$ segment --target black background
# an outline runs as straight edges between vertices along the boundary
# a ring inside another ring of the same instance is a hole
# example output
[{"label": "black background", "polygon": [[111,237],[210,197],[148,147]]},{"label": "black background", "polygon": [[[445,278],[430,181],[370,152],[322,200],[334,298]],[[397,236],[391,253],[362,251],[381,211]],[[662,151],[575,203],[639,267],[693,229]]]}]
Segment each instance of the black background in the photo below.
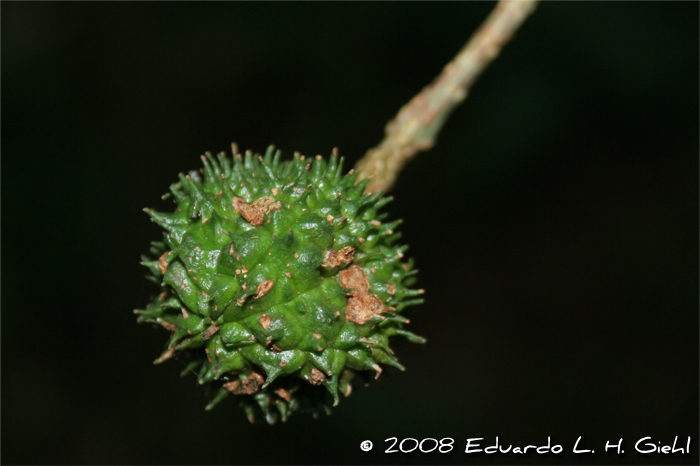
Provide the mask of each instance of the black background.
[{"label": "black background", "polygon": [[[420,286],[427,288],[426,305],[409,312],[412,330],[429,338],[425,347],[397,341],[395,349],[408,371],[384,374],[379,381],[343,400],[330,416],[317,420],[298,412],[285,425],[250,425],[232,400],[207,413],[205,399],[193,376],[180,380],[178,362],[152,366],[166,339],[165,331],[136,324],[132,309],[144,306],[155,287],[144,279],[139,257],[160,234],[141,208],[171,209],[160,197],[179,172],[197,168],[201,152],[228,150],[230,142],[260,152],[273,143],[286,154],[327,155],[337,146],[350,167],[382,138],[384,124],[452,58],[491,9],[494,3],[2,3],[2,463],[517,463],[698,463],[698,2],[542,3],[448,121],[434,149],[413,161],[401,175],[388,211],[406,221],[401,229],[420,270]],[[466,437],[483,437],[492,445],[496,436],[507,445],[546,444],[548,435],[566,450],[561,455],[464,455]],[[384,454],[385,438],[454,437],[456,450],[449,454]],[[644,435],[665,443],[692,436],[691,455],[636,454],[633,443]],[[605,441],[622,439],[625,454],[604,453]],[[595,454],[571,455],[576,437]],[[362,453],[358,445],[367,438],[376,444],[372,453]]]}]

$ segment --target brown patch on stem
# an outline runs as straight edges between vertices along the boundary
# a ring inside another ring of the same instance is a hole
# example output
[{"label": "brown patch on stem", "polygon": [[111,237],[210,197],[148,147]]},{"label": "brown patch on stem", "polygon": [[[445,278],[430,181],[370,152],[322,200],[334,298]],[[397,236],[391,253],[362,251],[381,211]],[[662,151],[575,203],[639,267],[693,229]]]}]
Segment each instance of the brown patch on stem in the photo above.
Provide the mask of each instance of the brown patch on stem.
[{"label": "brown patch on stem", "polygon": [[337,267],[341,265],[341,263],[351,263],[354,258],[355,248],[351,246],[347,246],[336,252],[332,248],[327,252],[326,256],[325,261],[322,265],[324,267]]}]

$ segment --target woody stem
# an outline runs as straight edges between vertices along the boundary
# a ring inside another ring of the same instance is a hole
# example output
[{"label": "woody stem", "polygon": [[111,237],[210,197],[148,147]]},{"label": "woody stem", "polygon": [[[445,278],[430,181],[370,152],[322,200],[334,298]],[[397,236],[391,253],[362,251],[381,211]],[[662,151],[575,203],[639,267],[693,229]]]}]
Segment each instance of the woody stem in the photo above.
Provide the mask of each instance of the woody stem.
[{"label": "woody stem", "polygon": [[489,16],[452,61],[446,65],[438,77],[402,107],[394,119],[387,124],[383,141],[377,146],[369,150],[356,166],[360,171],[360,179],[372,178],[366,189],[367,193],[390,190],[395,182],[398,174],[407,162],[419,152],[430,149],[434,145],[436,137],[452,110],[465,99],[472,85],[483,71],[498,55],[500,51],[524,21],[534,10],[538,0],[500,0]]}]

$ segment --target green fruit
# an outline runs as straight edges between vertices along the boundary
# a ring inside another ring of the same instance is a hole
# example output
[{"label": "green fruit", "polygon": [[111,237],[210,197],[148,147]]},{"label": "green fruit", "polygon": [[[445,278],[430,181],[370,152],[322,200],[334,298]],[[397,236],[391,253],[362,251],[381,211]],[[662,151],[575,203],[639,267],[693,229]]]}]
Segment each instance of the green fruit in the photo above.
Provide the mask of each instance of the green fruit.
[{"label": "green fruit", "polygon": [[160,363],[174,356],[187,364],[183,373],[196,372],[200,383],[209,386],[211,400],[206,409],[210,409],[230,394],[238,397],[252,423],[259,407],[270,424],[300,408],[325,409],[338,403],[338,392],[349,396],[355,376],[380,375],[382,364],[402,369],[388,343],[394,335],[417,343],[425,340],[404,329],[408,320],[399,314],[406,306],[421,303],[422,290],[411,289],[416,271],[410,261],[402,262],[406,246],[393,245],[400,234],[393,232],[401,221],[385,222],[385,214],[376,213],[391,198],[362,194],[368,180],[356,183],[358,172],[342,175],[342,162],[334,153],[326,163],[320,156],[311,161],[296,153],[292,161],[282,162],[271,147],[264,157],[238,154],[234,145],[233,163],[223,154],[202,156],[204,169],[184,175],[169,189],[177,208],[173,214],[144,209],[165,231],[163,242],[151,243],[155,259],[143,258],[151,272],[148,278],[161,286],[161,293],[153,297],[146,309],[136,310],[138,321],[158,324],[172,333],[165,351],[155,362]]}]

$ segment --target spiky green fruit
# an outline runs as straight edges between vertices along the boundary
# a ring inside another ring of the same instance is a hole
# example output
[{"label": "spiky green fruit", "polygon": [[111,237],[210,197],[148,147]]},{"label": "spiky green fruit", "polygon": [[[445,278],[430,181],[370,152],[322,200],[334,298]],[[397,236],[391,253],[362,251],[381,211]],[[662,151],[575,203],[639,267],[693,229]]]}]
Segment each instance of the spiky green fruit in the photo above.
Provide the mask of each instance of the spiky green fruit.
[{"label": "spiky green fruit", "polygon": [[391,337],[400,336],[417,343],[425,340],[404,329],[408,320],[399,314],[406,306],[421,303],[422,290],[409,288],[415,280],[412,261],[403,261],[406,246],[395,246],[399,221],[385,222],[386,215],[377,213],[391,198],[363,194],[367,181],[356,183],[358,172],[342,175],[342,163],[335,152],[326,163],[320,156],[311,161],[296,153],[292,161],[280,162],[280,153],[269,148],[264,157],[238,153],[234,147],[232,163],[224,154],[202,156],[204,169],[180,176],[169,192],[178,207],[173,214],[144,209],[165,231],[163,242],[153,242],[154,259],[144,258],[143,264],[151,270],[150,279],[161,286],[161,294],[154,296],[146,309],[136,310],[139,322],[157,323],[172,333],[164,353],[154,362],[159,363],[175,356],[187,362],[183,373],[196,372],[200,383],[210,387],[210,409],[230,394],[238,397],[252,423],[258,407],[270,424],[302,407],[323,408],[338,404],[339,392],[349,396],[355,375],[380,374],[382,364],[402,369],[389,345]]}]

